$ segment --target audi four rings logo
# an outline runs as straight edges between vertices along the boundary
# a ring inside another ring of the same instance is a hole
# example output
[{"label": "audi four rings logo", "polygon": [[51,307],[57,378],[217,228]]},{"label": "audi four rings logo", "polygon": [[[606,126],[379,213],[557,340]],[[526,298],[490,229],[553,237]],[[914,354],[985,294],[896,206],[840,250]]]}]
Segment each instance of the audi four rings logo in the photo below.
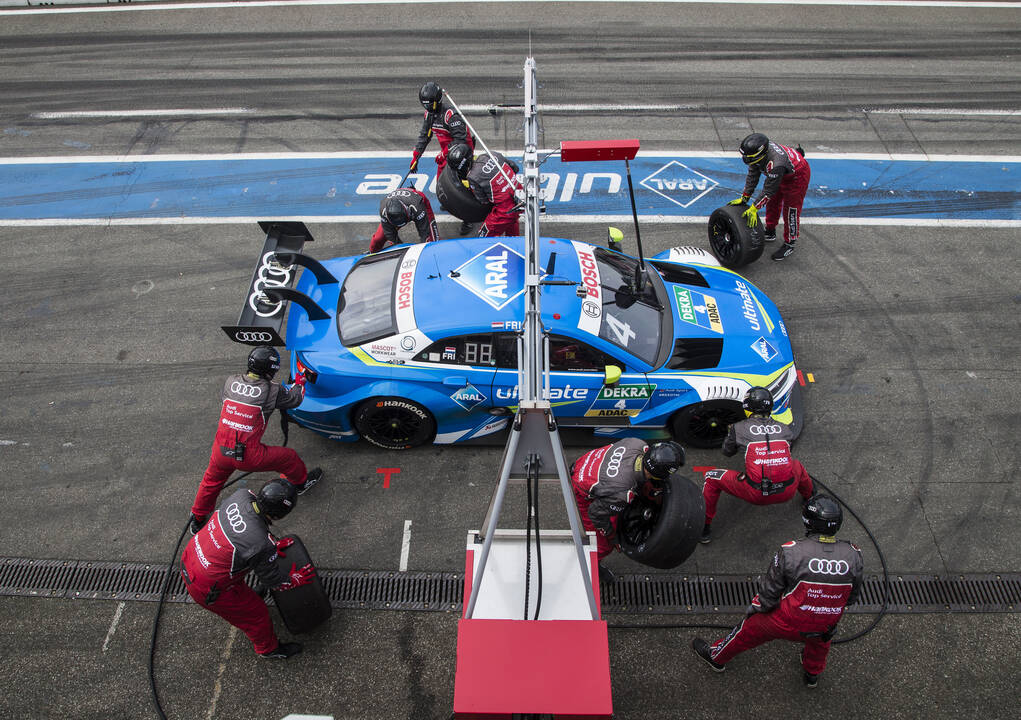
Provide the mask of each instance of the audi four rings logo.
[{"label": "audi four rings logo", "polygon": [[771,425],[751,425],[748,429],[749,434],[754,435],[778,434],[782,431],[780,425],[775,424]]},{"label": "audi four rings logo", "polygon": [[[278,312],[282,304],[281,302],[270,302],[264,293],[265,288],[281,288],[289,285],[291,278],[291,266],[284,266],[276,260],[275,251],[269,251],[263,254],[261,265],[256,272],[248,302],[253,311],[260,317],[272,317]],[[260,303],[265,307],[271,307],[271,310],[259,310]]]},{"label": "audi four rings logo", "polygon": [[246,342],[269,343],[273,341],[272,333],[259,331],[239,331],[235,333],[235,340],[239,342]]},{"label": "audi four rings logo", "polygon": [[625,447],[619,447],[612,453],[608,462],[606,472],[607,476],[612,478],[618,476],[620,469],[620,465],[624,455],[627,450]]},{"label": "audi four rings logo", "polygon": [[813,558],[809,562],[809,570],[814,573],[829,575],[844,575],[848,573],[850,568],[848,562],[844,560],[833,560]]},{"label": "audi four rings logo", "polygon": [[247,526],[244,520],[241,516],[239,507],[237,503],[233,503],[226,508],[226,515],[231,527],[237,534],[245,531]]},{"label": "audi four rings logo", "polygon": [[231,392],[244,397],[255,398],[260,397],[263,391],[261,387],[257,385],[251,385],[237,381],[236,381],[231,384]]}]

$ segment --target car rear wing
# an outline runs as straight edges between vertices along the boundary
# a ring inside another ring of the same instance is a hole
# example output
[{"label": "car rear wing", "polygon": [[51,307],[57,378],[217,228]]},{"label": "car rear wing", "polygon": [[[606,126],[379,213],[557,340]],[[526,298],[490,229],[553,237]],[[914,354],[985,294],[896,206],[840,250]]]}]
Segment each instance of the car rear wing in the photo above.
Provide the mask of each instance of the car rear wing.
[{"label": "car rear wing", "polygon": [[318,284],[338,283],[337,279],[319,262],[301,252],[305,243],[315,241],[303,222],[289,222],[262,221],[258,224],[266,234],[266,239],[253,272],[237,325],[222,326],[223,330],[232,341],[248,345],[284,346],[285,342],[280,334],[286,314],[286,306],[289,300],[303,308],[311,321],[329,319],[329,315],[308,296],[293,289],[299,266],[304,267],[314,274]]}]

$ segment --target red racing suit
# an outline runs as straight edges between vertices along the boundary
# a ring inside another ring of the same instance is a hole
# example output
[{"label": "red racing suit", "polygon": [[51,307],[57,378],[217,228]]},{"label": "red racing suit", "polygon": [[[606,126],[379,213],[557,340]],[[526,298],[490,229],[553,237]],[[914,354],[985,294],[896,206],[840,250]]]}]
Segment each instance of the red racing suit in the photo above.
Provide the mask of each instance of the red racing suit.
[{"label": "red racing suit", "polygon": [[644,454],[648,447],[642,440],[635,438],[625,438],[613,444],[593,450],[580,457],[572,467],[572,483],[584,530],[596,532],[599,561],[614,550],[617,520],[620,514],[634,500],[641,485],[645,480],[642,464]]},{"label": "red racing suit", "polygon": [[[274,409],[285,410],[299,406],[304,398],[304,387],[299,383],[288,389],[279,384],[246,373],[228,377],[223,386],[221,412],[208,466],[204,474],[192,506],[192,513],[199,518],[207,517],[214,509],[216,497],[233,471],[277,471],[295,486],[303,485],[307,476],[307,469],[296,451],[285,447],[264,445],[261,440],[268,420]],[[238,443],[244,444],[243,459],[237,460],[235,450]]]},{"label": "red racing suit", "polygon": [[811,174],[810,168],[800,151],[770,141],[764,162],[749,166],[743,196],[746,200],[752,196],[763,171],[766,176],[762,191],[752,204],[760,209],[766,205],[765,226],[767,230],[776,228],[782,211],[784,211],[784,241],[792,245],[798,239],[801,213]]},{"label": "red racing suit", "polygon": [[399,240],[398,230],[401,226],[394,225],[383,213],[388,200],[394,198],[398,199],[406,209],[407,215],[413,219],[421,242],[435,241],[440,239],[431,204],[427,197],[421,192],[412,188],[399,188],[390,193],[381,200],[380,207],[381,222],[371,239],[369,252],[377,252],[383,249],[386,243],[397,244]]},{"label": "red racing suit", "polygon": [[440,151],[435,158],[437,166],[437,177],[444,169],[446,162],[446,155],[449,145],[463,143],[474,149],[474,140],[463,118],[456,112],[440,103],[438,110],[425,112],[423,122],[413,154],[417,159],[423,152],[434,134],[440,145]]},{"label": "red racing suit", "polygon": [[813,534],[802,540],[792,540],[779,548],[768,571],[760,580],[759,591],[748,608],[746,618],[726,636],[711,644],[710,655],[715,662],[724,664],[739,653],[774,639],[785,639],[805,643],[801,663],[806,672],[817,676],[824,670],[832,636],[847,605],[855,602],[860,591],[863,573],[862,553],[855,544],[828,536]]},{"label": "red racing suit", "polygon": [[258,654],[276,649],[278,642],[265,602],[244,581],[249,571],[254,571],[262,585],[274,589],[290,581],[290,577],[276,561],[278,554],[275,542],[269,532],[267,522],[254,508],[255,495],[247,489],[240,489],[228,496],[217,511],[187,545],[182,555],[182,577],[189,593],[196,603],[225,619],[248,636]]},{"label": "red racing suit", "polygon": [[798,492],[807,500],[813,494],[813,482],[801,463],[790,455],[790,441],[795,437],[789,426],[773,418],[755,415],[747,418],[731,426],[722,448],[724,455],[733,456],[740,447],[745,447],[745,472],[718,468],[706,472],[703,493],[705,502],[706,524],[710,524],[715,516],[720,493],[725,492],[756,505],[765,505],[786,502]]},{"label": "red racing suit", "polygon": [[[481,153],[474,161],[466,177],[469,189],[480,203],[492,203],[492,208],[486,218],[479,234],[480,237],[507,236],[516,236],[520,234],[519,227],[520,210],[516,209],[515,190],[522,187],[516,176],[517,171],[501,153],[494,153],[496,160],[487,153]],[[504,174],[513,181],[513,185],[508,183]]]}]

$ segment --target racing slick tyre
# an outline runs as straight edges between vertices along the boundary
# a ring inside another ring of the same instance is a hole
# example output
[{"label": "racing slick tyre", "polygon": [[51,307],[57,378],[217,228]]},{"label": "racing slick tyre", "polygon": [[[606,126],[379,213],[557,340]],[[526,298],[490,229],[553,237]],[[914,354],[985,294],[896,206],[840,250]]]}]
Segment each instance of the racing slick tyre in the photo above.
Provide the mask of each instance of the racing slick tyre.
[{"label": "racing slick tyre", "polygon": [[374,397],[364,402],[357,409],[354,416],[354,425],[357,430],[367,441],[384,449],[393,450],[409,449],[429,442],[434,438],[436,429],[435,419],[425,407],[409,399],[397,397]]},{"label": "racing slick tyre", "polygon": [[640,496],[630,503],[618,520],[618,539],[622,552],[634,561],[654,568],[669,569],[678,566],[691,555],[698,543],[704,522],[704,501],[700,488],[688,477],[674,473],[668,480],[662,481],[657,485],[661,491],[657,496],[651,499]]},{"label": "racing slick tyre", "polygon": [[741,214],[747,210],[747,205],[723,205],[711,214],[708,225],[708,235],[711,252],[725,268],[735,269],[756,261],[762,254],[764,246],[764,236],[763,223],[761,219],[754,228],[749,228],[746,220]]},{"label": "racing slick tyre", "polygon": [[436,195],[442,208],[451,214],[465,222],[474,223],[484,221],[492,208],[492,203],[480,203],[468,188],[460,182],[449,163],[440,174],[436,184]]},{"label": "racing slick tyre", "polygon": [[[332,607],[318,574],[311,583],[287,590],[271,590],[273,600],[289,632],[293,634],[307,633],[328,619],[332,613]],[[294,535],[288,535],[295,541],[292,545],[281,552],[275,562],[288,574],[292,566],[302,567],[306,564],[314,564],[300,538]]]},{"label": "racing slick tyre", "polygon": [[693,404],[682,408],[672,417],[670,426],[673,436],[683,445],[688,445],[699,448],[713,448],[721,446],[727,434],[730,425],[745,418],[740,402],[729,400],[711,400]]}]

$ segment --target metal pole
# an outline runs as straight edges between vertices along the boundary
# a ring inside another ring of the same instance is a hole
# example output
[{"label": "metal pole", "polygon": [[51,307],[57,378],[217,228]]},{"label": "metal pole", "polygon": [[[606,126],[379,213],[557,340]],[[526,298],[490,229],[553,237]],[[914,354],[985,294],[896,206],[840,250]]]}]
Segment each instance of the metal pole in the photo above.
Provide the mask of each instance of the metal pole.
[{"label": "metal pole", "polygon": [[[465,115],[460,110],[456,103],[446,90],[442,90],[444,94],[449,101],[454,110],[460,115],[471,132],[473,137],[481,144],[483,148],[495,161],[495,154],[490,150],[481,137],[470,123]],[[507,174],[501,164],[498,168],[500,173],[508,183],[512,189],[514,186],[514,182]]]}]

